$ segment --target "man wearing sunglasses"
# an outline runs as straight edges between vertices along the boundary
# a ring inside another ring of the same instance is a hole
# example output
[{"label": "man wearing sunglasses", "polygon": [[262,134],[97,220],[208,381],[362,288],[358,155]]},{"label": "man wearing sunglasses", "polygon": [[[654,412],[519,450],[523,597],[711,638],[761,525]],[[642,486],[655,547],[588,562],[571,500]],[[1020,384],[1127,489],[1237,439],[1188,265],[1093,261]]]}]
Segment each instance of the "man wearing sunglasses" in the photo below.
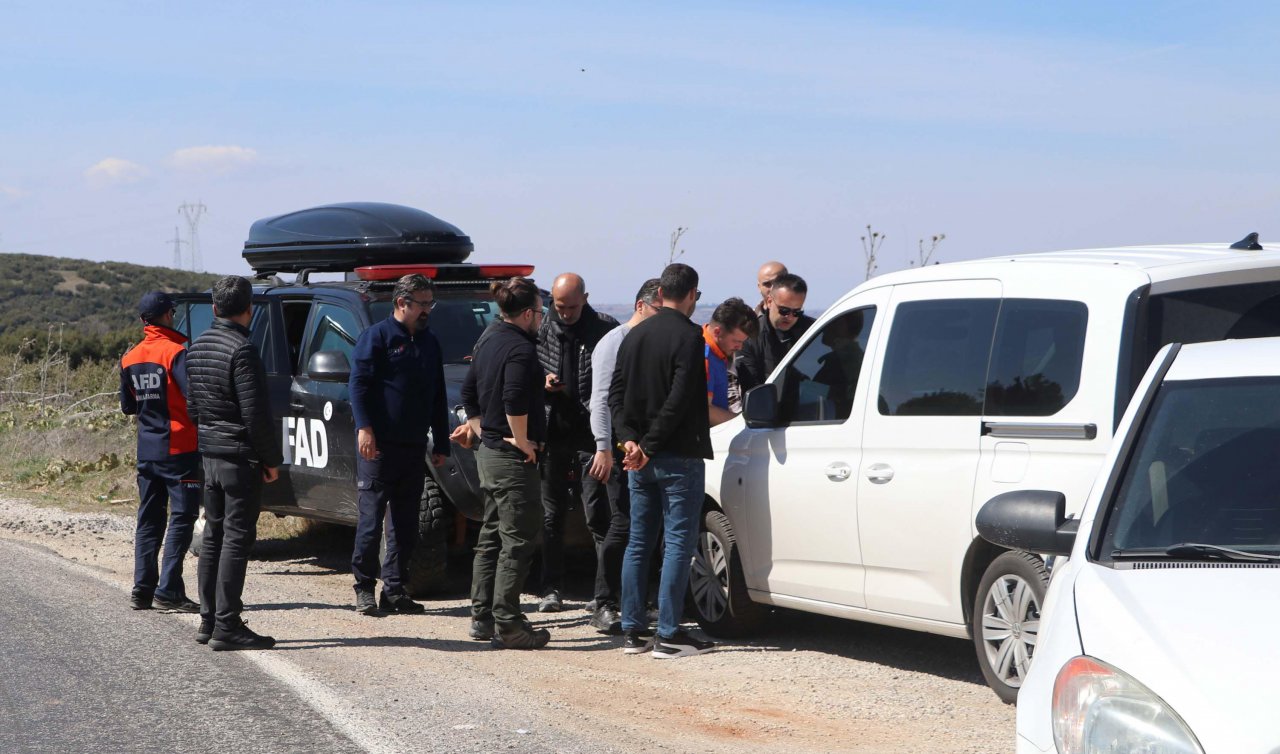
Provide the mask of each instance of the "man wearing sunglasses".
[{"label": "man wearing sunglasses", "polygon": [[813,323],[815,319],[803,313],[808,284],[798,275],[782,274],[773,279],[765,300],[765,311],[759,316],[760,332],[745,343],[736,361],[738,379],[743,393],[763,383],[782,359]]},{"label": "man wearing sunglasses", "polygon": [[[429,314],[434,305],[434,285],[421,273],[401,277],[393,291],[393,315],[363,331],[355,346],[349,382],[350,403],[357,432],[358,519],[352,563],[357,612],[375,616],[382,612],[423,613],[424,607],[410,599],[405,588],[409,564],[416,542],[419,505],[425,482],[428,430],[435,441],[431,453],[432,464],[440,468],[451,451],[441,345],[428,327]],[[390,509],[385,559],[379,568],[378,557],[384,518]],[[384,583],[380,601],[374,602],[374,587],[380,574]]]}]

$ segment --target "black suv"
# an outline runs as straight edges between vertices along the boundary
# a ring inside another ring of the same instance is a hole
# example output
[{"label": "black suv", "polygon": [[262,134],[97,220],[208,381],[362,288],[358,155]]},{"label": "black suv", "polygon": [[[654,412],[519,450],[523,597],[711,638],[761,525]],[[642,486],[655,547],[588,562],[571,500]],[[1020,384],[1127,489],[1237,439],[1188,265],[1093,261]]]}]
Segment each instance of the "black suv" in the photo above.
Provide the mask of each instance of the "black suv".
[{"label": "black suv", "polygon": [[[420,210],[390,204],[353,203],[319,207],[257,221],[252,227],[243,255],[255,272],[251,332],[265,366],[285,459],[279,482],[264,487],[264,509],[280,515],[292,515],[351,525],[356,524],[355,431],[347,391],[350,357],[362,329],[391,315],[393,285],[402,275],[417,271],[434,279],[436,306],[430,314],[430,328],[442,345],[452,427],[463,421],[459,392],[476,341],[498,313],[488,289],[491,280],[532,275],[532,265],[463,264],[472,249],[472,241],[457,228]],[[477,482],[474,454],[455,445],[444,468],[430,468],[419,514],[419,540],[407,588],[418,595],[442,588],[451,534],[460,545],[466,528],[456,516],[479,520],[483,506]],[[210,325],[213,316],[208,294],[179,295],[175,327],[194,339]],[[342,273],[342,280],[311,281],[317,273]],[[294,273],[293,282],[282,281],[277,273]]]}]

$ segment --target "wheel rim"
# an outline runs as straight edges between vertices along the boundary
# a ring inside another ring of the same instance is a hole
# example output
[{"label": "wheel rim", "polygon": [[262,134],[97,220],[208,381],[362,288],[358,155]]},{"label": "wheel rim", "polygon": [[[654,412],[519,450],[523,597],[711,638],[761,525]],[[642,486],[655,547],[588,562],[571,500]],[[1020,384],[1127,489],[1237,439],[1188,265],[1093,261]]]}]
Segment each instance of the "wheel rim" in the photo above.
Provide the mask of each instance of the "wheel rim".
[{"label": "wheel rim", "polygon": [[701,616],[708,621],[714,622],[720,620],[726,613],[728,606],[728,562],[723,545],[711,532],[703,532],[691,563],[690,586],[694,602]]},{"label": "wheel rim", "polygon": [[985,598],[982,619],[982,638],[988,664],[995,676],[1004,684],[1013,688],[1020,687],[1030,666],[1038,637],[1040,614],[1039,601],[1032,586],[1018,575],[1006,574],[999,577],[991,586]]}]

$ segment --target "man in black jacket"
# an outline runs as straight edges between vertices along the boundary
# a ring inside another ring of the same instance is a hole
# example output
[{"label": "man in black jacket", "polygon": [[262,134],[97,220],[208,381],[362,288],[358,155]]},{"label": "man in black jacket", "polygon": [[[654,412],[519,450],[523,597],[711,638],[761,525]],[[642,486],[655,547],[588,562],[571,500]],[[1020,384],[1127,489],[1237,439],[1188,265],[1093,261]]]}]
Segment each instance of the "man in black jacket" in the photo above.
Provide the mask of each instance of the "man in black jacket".
[{"label": "man in black jacket", "polygon": [[[689,566],[699,528],[705,488],[705,459],[712,459],[703,332],[690,319],[700,295],[697,272],[685,264],[669,264],[660,278],[662,309],[630,330],[620,348],[608,398],[615,433],[626,449],[623,464],[629,473],[631,523],[622,576],[622,623],[625,653],[642,653],[652,648],[658,660],[706,653],[715,647],[713,643],[693,637],[679,627],[688,584]],[[647,628],[645,602],[649,561],[661,527],[665,550],[658,594],[659,623],[657,640]]]},{"label": "man in black jacket", "polygon": [[742,394],[763,383],[782,359],[815,321],[813,317],[805,315],[803,308],[807,294],[807,283],[795,274],[781,274],[774,278],[765,299],[765,310],[759,317],[760,328],[758,334],[747,341],[737,356],[736,368]]},{"label": "man in black jacket", "polygon": [[[582,501],[587,524],[598,550],[607,535],[612,517],[619,509],[617,505],[621,475],[614,474],[603,484],[588,475],[596,449],[590,426],[590,400],[592,377],[592,355],[600,339],[619,324],[612,316],[596,312],[590,305],[582,276],[566,272],[556,278],[551,289],[553,307],[538,330],[538,358],[547,375],[545,387],[549,409],[546,447],[541,470],[544,519],[539,612],[557,612],[562,609],[563,567],[563,540],[566,514],[576,497]],[[598,607],[617,605],[618,597],[609,591],[604,573],[597,571],[594,599]],[[617,621],[616,608],[601,616],[606,631]]]},{"label": "man in black jacket", "polygon": [[217,280],[211,292],[215,319],[210,328],[198,337],[187,353],[190,415],[198,427],[198,445],[204,459],[206,528],[198,567],[201,619],[197,642],[209,644],[214,651],[270,649],[276,640],[252,632],[240,618],[248,555],[255,540],[262,484],[276,481],[283,457],[272,412],[264,369],[258,353],[250,338],[252,288],[248,280],[234,275]]}]

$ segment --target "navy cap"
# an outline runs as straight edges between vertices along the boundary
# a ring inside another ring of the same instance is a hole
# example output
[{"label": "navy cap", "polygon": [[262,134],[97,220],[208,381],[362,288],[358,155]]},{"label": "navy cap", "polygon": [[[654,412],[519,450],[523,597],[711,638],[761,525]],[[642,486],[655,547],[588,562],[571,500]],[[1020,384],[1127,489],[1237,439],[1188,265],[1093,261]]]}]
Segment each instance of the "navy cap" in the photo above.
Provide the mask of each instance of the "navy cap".
[{"label": "navy cap", "polygon": [[150,291],[143,296],[138,306],[138,314],[144,319],[149,321],[163,316],[175,308],[172,298],[166,293],[162,291]]}]

